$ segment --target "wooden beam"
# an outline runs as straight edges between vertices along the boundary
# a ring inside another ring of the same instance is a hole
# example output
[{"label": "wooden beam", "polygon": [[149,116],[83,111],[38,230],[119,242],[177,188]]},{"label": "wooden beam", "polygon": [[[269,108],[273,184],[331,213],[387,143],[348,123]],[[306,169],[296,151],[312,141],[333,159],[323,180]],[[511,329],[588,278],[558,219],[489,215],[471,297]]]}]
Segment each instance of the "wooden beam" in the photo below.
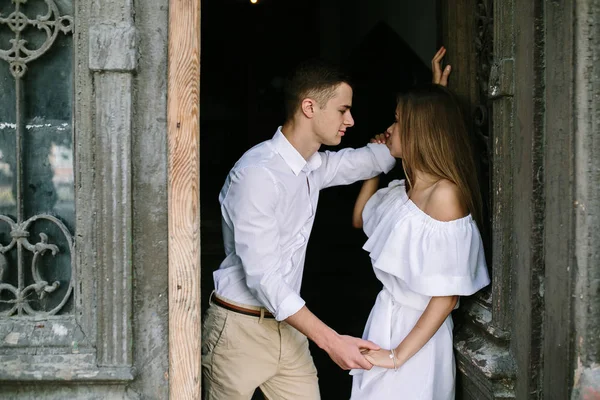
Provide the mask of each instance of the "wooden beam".
[{"label": "wooden beam", "polygon": [[201,343],[200,272],[200,212],[199,181],[200,158],[199,154],[200,46],[200,0],[170,0],[169,9],[168,88],[167,113],[168,125],[169,181],[168,205],[169,307],[169,395],[170,400],[201,398]]}]

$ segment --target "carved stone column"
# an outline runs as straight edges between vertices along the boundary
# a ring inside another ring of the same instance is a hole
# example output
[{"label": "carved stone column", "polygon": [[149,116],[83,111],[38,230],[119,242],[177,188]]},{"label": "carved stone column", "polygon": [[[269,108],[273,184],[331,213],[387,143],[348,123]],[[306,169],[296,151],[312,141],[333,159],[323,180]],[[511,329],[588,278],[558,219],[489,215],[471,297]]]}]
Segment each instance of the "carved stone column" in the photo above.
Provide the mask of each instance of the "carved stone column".
[{"label": "carved stone column", "polygon": [[95,252],[94,267],[99,284],[96,291],[97,355],[99,364],[116,367],[130,367],[132,363],[132,214],[132,115],[133,75],[137,64],[135,28],[133,22],[133,5],[131,0],[125,0],[118,2],[107,2],[97,1],[92,4],[92,16],[89,34],[89,65],[92,75],[95,98],[93,105],[95,143],[93,148],[95,176],[91,181],[95,214],[92,223],[95,240]]}]

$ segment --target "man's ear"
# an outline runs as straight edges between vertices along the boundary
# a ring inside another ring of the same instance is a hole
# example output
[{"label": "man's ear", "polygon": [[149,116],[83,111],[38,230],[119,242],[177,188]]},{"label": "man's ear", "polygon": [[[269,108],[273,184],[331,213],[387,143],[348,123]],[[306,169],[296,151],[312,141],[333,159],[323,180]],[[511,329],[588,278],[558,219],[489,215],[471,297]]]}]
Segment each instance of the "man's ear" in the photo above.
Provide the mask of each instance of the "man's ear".
[{"label": "man's ear", "polygon": [[301,110],[304,115],[308,118],[312,118],[314,116],[316,107],[316,102],[310,98],[306,98],[302,101],[301,106]]}]

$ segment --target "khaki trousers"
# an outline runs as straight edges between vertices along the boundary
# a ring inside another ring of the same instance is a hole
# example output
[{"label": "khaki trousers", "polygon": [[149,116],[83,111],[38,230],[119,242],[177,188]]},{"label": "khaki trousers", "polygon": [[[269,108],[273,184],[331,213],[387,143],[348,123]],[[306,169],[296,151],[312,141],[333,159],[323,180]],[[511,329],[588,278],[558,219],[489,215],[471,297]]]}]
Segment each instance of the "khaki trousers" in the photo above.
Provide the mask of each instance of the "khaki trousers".
[{"label": "khaki trousers", "polygon": [[262,318],[250,316],[227,310],[211,303],[206,315],[202,332],[202,364],[204,400],[250,400],[257,386],[261,389],[266,398],[270,400],[290,399],[315,400],[320,399],[316,369],[308,347],[308,340],[304,335],[288,324],[271,318]]}]

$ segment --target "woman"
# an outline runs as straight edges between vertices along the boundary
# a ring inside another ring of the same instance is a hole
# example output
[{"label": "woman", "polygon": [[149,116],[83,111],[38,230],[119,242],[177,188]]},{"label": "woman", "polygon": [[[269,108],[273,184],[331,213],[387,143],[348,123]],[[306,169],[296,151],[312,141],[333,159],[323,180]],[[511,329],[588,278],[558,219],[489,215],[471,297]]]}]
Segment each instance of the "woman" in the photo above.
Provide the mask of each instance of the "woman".
[{"label": "woman", "polygon": [[365,356],[374,366],[370,371],[353,370],[352,399],[428,399],[445,400],[454,398],[455,368],[452,344],[452,320],[450,312],[458,306],[458,297],[473,294],[490,283],[478,226],[481,222],[481,202],[470,143],[459,106],[451,93],[442,86],[434,84],[412,90],[398,98],[395,122],[375,140],[385,141],[394,157],[401,158],[407,180],[393,180],[386,189],[377,190],[378,178],[365,181],[356,202],[353,219],[354,227],[363,227],[368,239],[364,247],[370,254],[375,274],[383,285],[367,322],[363,337],[381,346],[381,350],[364,352]]}]

